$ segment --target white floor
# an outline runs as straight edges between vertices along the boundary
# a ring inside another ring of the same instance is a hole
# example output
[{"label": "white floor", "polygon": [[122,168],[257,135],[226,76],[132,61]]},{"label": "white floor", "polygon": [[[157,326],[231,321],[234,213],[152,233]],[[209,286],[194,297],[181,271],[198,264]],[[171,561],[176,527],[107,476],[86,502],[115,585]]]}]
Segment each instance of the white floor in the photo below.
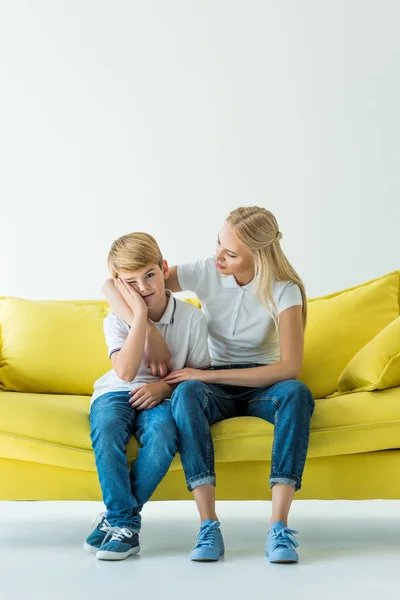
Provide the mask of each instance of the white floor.
[{"label": "white floor", "polygon": [[102,562],[82,550],[81,543],[90,530],[92,518],[103,508],[100,503],[46,503],[42,502],[16,503],[0,502],[0,600],[67,600],[137,599],[146,600],[235,598],[275,598],[282,600],[290,597],[325,600],[354,598],[391,600],[400,598],[400,501],[332,502],[300,501],[294,504],[289,526],[299,530],[300,560],[299,565],[270,565],[263,554],[270,504],[266,502],[219,502],[218,509],[227,550],[224,559],[217,563],[193,563],[188,560],[188,553],[194,543],[198,527],[196,512],[192,502],[149,503],[144,509],[141,539],[142,554],[117,563]]}]

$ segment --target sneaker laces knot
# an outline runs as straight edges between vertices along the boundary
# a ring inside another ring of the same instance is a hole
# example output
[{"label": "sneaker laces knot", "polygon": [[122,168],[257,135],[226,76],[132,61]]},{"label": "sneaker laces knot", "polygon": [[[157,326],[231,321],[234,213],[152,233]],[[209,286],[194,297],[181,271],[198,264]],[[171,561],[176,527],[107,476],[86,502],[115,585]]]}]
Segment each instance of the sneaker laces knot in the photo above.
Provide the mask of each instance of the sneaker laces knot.
[{"label": "sneaker laces knot", "polygon": [[121,542],[125,536],[126,539],[127,538],[132,538],[134,533],[127,528],[114,528],[114,530],[111,537],[110,542],[116,541]]},{"label": "sneaker laces knot", "polygon": [[220,525],[219,521],[214,521],[203,526],[200,529],[200,531],[197,537],[196,547],[214,547],[216,543],[216,537],[218,529]]},{"label": "sneaker laces knot", "polygon": [[272,550],[274,550],[278,547],[284,547],[292,549],[298,547],[299,545],[294,536],[298,533],[298,532],[287,527],[278,530],[272,529],[271,533],[272,539]]}]

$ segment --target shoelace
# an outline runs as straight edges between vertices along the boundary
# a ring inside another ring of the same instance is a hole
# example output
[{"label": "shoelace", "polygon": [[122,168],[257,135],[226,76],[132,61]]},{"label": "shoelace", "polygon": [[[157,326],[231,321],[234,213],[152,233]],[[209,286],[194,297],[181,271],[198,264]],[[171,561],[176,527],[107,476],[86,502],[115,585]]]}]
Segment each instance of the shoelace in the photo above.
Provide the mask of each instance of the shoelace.
[{"label": "shoelace", "polygon": [[294,536],[294,535],[298,533],[296,530],[289,529],[287,526],[279,530],[272,529],[271,533],[272,541],[272,550],[274,550],[279,546],[283,546],[292,549],[298,547],[298,544]]},{"label": "shoelace", "polygon": [[104,520],[100,527],[100,531],[102,531],[106,533],[106,535],[102,543],[106,543],[113,534],[118,528],[112,526],[107,520],[108,519],[104,519]]},{"label": "shoelace", "polygon": [[106,512],[100,512],[95,518],[92,523],[92,529],[95,529],[106,515]]},{"label": "shoelace", "polygon": [[114,528],[114,532],[113,532],[111,537],[110,542],[116,541],[121,542],[125,536],[127,538],[132,538],[133,534],[129,529],[125,528]]},{"label": "shoelace", "polygon": [[217,531],[220,525],[220,523],[216,521],[208,524],[202,527],[201,528],[197,538],[196,547],[211,547],[215,546],[216,540]]}]

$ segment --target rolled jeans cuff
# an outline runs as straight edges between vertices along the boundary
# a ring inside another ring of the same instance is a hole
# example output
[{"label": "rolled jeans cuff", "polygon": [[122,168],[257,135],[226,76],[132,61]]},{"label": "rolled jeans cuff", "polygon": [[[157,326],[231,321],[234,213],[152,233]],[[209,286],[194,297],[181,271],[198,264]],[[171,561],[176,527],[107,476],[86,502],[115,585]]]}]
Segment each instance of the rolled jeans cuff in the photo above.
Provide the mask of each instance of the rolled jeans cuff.
[{"label": "rolled jeans cuff", "polygon": [[290,476],[286,476],[282,474],[282,475],[275,476],[271,476],[270,479],[270,487],[272,488],[275,484],[280,483],[288,485],[290,485],[295,488],[295,492],[301,489],[301,480],[300,480],[292,475]]},{"label": "rolled jeans cuff", "polygon": [[192,492],[194,488],[207,484],[210,484],[216,487],[216,478],[215,474],[211,474],[210,472],[205,472],[207,473],[202,473],[196,476],[192,477],[186,481],[188,490]]}]

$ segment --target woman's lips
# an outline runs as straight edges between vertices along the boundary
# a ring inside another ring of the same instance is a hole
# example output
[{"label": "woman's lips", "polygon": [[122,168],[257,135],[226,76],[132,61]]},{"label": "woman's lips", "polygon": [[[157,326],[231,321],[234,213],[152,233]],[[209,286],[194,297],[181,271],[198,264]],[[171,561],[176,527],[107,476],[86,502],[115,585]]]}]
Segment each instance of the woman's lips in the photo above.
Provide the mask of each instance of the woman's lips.
[{"label": "woman's lips", "polygon": [[225,269],[226,268],[219,263],[217,261],[216,264],[217,268],[221,270]]}]

